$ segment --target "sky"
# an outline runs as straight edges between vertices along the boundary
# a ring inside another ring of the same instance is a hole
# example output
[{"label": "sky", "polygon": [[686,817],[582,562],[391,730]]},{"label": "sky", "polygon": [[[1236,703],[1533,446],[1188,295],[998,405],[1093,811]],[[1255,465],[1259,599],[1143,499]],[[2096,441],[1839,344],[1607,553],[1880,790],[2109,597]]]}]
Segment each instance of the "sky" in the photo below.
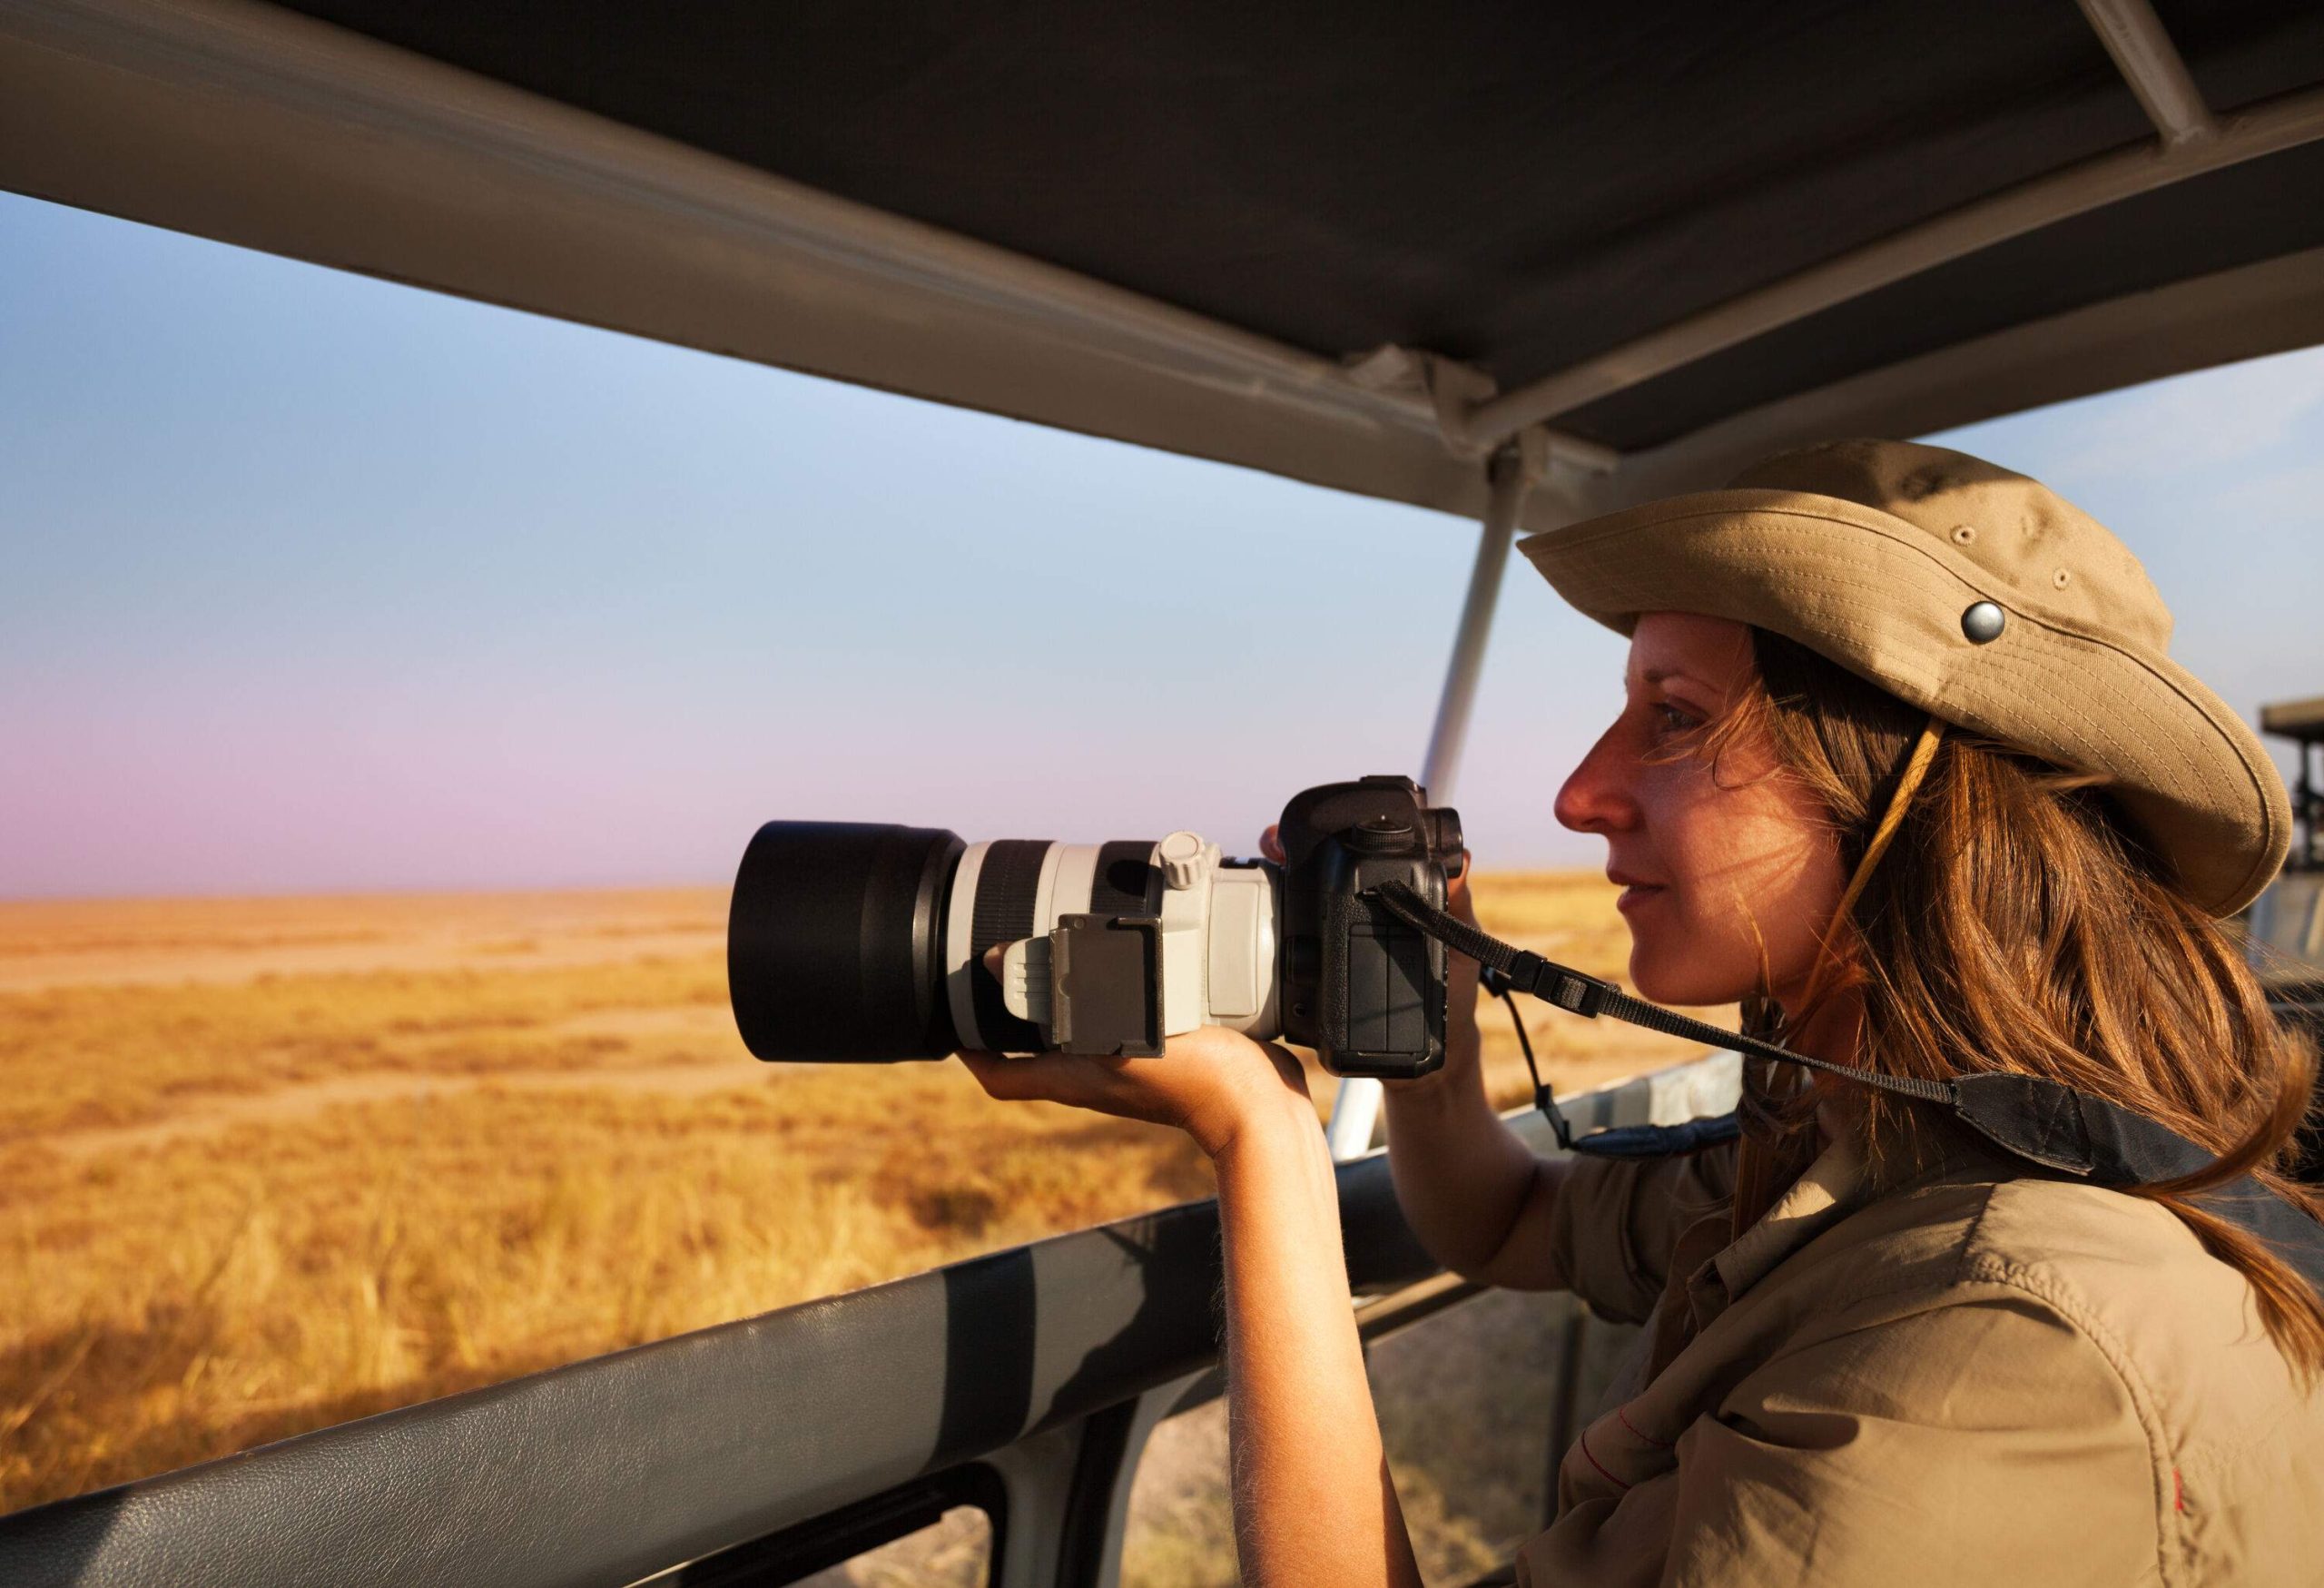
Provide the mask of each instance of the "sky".
[{"label": "sky", "polygon": [[[1240,853],[1298,788],[1371,772],[1417,770],[1468,572],[1474,527],[1432,513],[478,305],[11,196],[0,203],[0,898],[724,883],[757,823],[774,818],[906,821],[980,837],[1144,838],[1188,826]],[[2112,528],[2143,560],[2179,618],[2173,654],[2249,717],[2261,701],[2324,692],[2324,349],[2201,373],[1933,437],[2042,478]],[[1521,560],[1512,560],[1456,800],[1482,865],[1595,864],[1602,845],[1556,827],[1551,797],[1618,701],[1622,642],[1568,611]]]}]

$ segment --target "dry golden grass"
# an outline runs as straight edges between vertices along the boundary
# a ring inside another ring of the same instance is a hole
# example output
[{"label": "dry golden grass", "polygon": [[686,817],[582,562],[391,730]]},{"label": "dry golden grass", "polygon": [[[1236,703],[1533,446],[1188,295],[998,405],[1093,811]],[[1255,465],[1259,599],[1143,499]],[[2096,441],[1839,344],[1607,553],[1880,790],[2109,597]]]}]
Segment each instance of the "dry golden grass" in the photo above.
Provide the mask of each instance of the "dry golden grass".
[{"label": "dry golden grass", "polygon": [[[1176,1134],[1044,1105],[997,1106],[952,1065],[773,1070],[748,1060],[724,1011],[722,892],[0,906],[0,1511],[67,1495],[341,1420],[839,1290],[1208,1191],[1206,1167]],[[1487,926],[1603,974],[1619,970],[1625,935],[1597,878],[1488,877],[1478,889]],[[1543,1008],[1527,1015],[1560,1086],[1584,1084],[1683,1056],[1684,1047],[1639,1032],[1583,1027]],[[1494,1089],[1512,1102],[1527,1093],[1503,1011],[1485,1025]]]},{"label": "dry golden grass", "polygon": [[0,1001],[0,1052],[8,1053],[14,1084],[0,1102],[0,1139],[153,1119],[216,1094],[262,1094],[310,1082],[376,1073],[478,1075],[641,1063],[685,1063],[742,1054],[706,1052],[683,1032],[655,1043],[594,1027],[588,1017],[613,1011],[706,1010],[724,1021],[724,972],[714,960],[645,960],[595,966],[536,969],[350,972],[172,986],[78,986],[15,993]]}]

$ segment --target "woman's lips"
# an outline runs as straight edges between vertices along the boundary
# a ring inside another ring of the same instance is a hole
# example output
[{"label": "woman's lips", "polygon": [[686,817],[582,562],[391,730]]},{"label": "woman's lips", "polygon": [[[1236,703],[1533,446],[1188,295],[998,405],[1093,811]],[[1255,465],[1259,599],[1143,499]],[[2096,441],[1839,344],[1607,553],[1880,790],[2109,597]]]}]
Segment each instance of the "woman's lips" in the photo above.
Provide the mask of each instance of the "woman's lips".
[{"label": "woman's lips", "polygon": [[1664,885],[1649,883],[1620,872],[1609,870],[1608,881],[1622,886],[1623,890],[1617,899],[1617,909],[1627,912],[1664,891]]}]

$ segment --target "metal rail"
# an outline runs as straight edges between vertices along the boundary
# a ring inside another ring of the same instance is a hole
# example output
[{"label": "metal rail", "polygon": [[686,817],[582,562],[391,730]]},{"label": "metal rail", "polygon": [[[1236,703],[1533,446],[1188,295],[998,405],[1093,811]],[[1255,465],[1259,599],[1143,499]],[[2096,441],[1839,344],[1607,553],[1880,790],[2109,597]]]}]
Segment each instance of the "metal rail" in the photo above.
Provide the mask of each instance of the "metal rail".
[{"label": "metal rail", "polygon": [[2117,150],[1961,207],[1693,315],[1477,405],[1459,420],[1462,434],[1473,445],[1487,446],[1717,352],[1997,243],[2147,192],[2324,138],[2324,91],[2310,89],[2282,95],[2227,119],[2210,135]]},{"label": "metal rail", "polygon": [[673,224],[712,229],[1005,315],[1029,331],[1062,336],[1368,419],[1433,435],[1436,419],[1424,396],[1359,387],[1338,362],[1045,261],[745,167],[275,6],[233,0],[8,0],[0,5],[0,35],[133,73],[162,74],[227,94],[235,102],[328,109],[317,119],[415,145],[431,144],[551,179],[574,191],[615,194],[660,209]]},{"label": "metal rail", "polygon": [[283,9],[246,0],[0,0],[0,188],[281,254],[640,335],[1226,461],[1468,515],[1482,498],[1475,469],[1443,450],[1435,407],[1424,390],[1361,382],[1339,361],[1036,259],[840,198]]},{"label": "metal rail", "polygon": [[2324,340],[2324,248],[2279,257],[2087,306],[1954,345],[1748,409],[1660,448],[1625,455],[1620,474],[1571,482],[1568,492],[1587,513],[1609,512],[1718,480],[1776,452],[1844,434],[1921,436],[1991,416],[1990,392],[2006,387],[2019,408],[2034,408]]}]

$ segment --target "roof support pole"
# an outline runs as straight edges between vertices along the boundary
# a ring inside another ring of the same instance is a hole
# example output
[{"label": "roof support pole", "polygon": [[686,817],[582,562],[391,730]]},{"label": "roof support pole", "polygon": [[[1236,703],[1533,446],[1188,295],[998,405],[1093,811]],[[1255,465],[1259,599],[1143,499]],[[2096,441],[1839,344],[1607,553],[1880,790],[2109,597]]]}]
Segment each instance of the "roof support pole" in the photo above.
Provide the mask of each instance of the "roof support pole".
[{"label": "roof support pole", "polygon": [[[1448,804],[1455,781],[1506,564],[1527,496],[1538,477],[1545,449],[1521,439],[1496,449],[1488,463],[1489,495],[1469,584],[1420,778],[1433,804]],[[1383,1090],[1378,1080],[1347,1077],[1340,1084],[1327,1129],[1334,1160],[1344,1161],[1369,1151],[1382,1105]]]},{"label": "roof support pole", "polygon": [[1500,448],[1488,461],[1489,495],[1469,584],[1420,776],[1433,804],[1449,803],[1456,779],[1507,558],[1528,493],[1537,476],[1515,443]]},{"label": "roof support pole", "polygon": [[2077,0],[2080,7],[2169,148],[2213,136],[2217,124],[2168,33],[2147,0]]}]

